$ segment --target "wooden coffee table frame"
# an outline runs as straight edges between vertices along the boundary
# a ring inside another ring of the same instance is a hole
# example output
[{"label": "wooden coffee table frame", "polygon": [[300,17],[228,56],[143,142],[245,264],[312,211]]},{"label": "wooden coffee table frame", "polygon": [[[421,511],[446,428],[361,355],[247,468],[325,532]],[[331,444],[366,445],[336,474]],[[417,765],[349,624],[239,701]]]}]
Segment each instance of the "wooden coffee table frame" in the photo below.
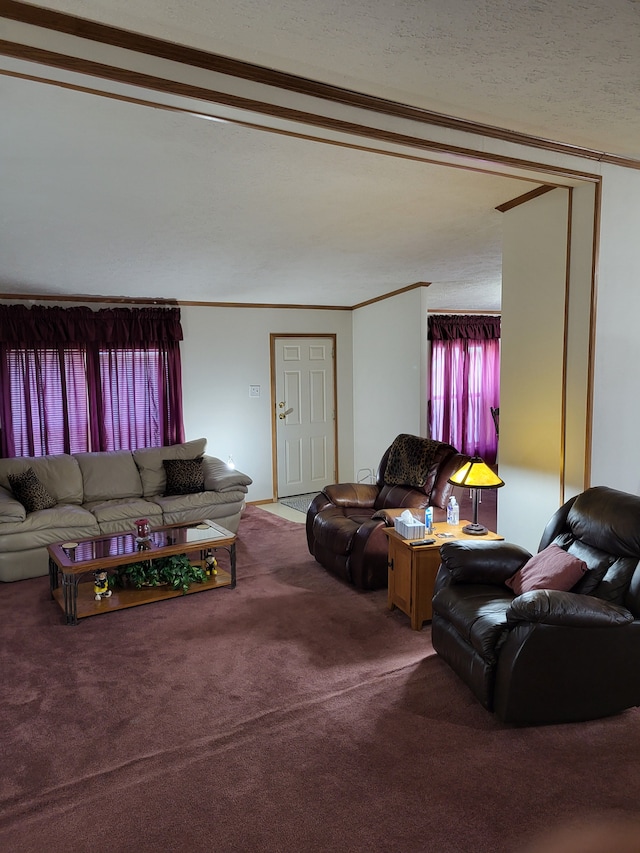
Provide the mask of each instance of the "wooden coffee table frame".
[{"label": "wooden coffee table frame", "polygon": [[[184,595],[182,591],[164,587],[114,589],[110,597],[95,601],[92,581],[80,583],[84,575],[98,571],[109,571],[143,560],[182,554],[199,554],[195,561],[204,564],[207,557],[219,549],[228,551],[230,559],[230,571],[221,568],[203,583],[194,582],[185,594],[195,593],[221,587],[236,588],[236,535],[212,522],[201,521],[175,525],[169,525],[153,529],[149,543],[142,545],[137,541],[134,531],[99,536],[78,540],[75,548],[63,547],[66,543],[48,545],[51,597],[57,601],[64,613],[66,625],[77,625],[79,619]],[[110,554],[115,541],[119,539],[121,553]],[[87,558],[82,556],[83,551],[94,551],[93,555]],[[198,529],[206,523],[210,532]],[[190,535],[200,537],[194,541],[187,541]],[[94,555],[101,550],[105,551],[105,556]]]}]

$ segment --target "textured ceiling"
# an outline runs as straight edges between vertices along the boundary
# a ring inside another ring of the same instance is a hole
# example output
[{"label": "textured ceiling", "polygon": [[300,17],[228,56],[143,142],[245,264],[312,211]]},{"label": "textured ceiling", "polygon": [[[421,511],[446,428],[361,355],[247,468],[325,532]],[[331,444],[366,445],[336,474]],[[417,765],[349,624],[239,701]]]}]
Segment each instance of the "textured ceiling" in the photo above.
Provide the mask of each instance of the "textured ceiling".
[{"label": "textured ceiling", "polygon": [[201,300],[352,305],[421,280],[447,280],[487,286],[495,307],[495,286],[500,278],[500,216],[494,206],[531,188],[531,184],[469,172],[456,172],[456,193],[451,192],[451,169],[325,145],[102,99],[74,91],[52,90],[27,81],[11,81],[9,88],[20,107],[19,116],[0,130],[3,150],[14,151],[13,161],[2,181],[4,199],[14,199],[0,237],[4,289],[16,292],[41,281],[54,293],[180,297]]},{"label": "textured ceiling", "polygon": [[[422,280],[435,282],[429,291],[433,307],[494,309],[500,307],[500,216],[493,207],[532,188],[530,183],[324,145],[115,101],[23,80],[0,77],[2,169],[0,280],[4,292],[171,298],[229,302],[352,305]],[[633,53],[640,30],[640,2],[462,2],[458,0],[379,2],[297,0],[216,2],[175,0],[52,0],[47,7],[370,94],[555,140],[640,157],[640,116],[637,106],[639,61]]]},{"label": "textured ceiling", "polygon": [[40,5],[328,83],[445,113],[576,145],[640,157],[640,112],[638,98],[640,79],[640,0],[402,0],[161,0],[52,0]]}]

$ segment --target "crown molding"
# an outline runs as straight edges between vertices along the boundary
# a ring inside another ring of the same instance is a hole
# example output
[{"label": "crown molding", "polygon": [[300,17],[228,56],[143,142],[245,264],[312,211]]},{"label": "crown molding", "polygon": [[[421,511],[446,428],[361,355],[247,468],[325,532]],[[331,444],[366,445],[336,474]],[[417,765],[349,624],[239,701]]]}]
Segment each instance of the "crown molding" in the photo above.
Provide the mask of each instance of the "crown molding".
[{"label": "crown molding", "polygon": [[193,48],[14,0],[0,0],[0,17],[152,56],[267,85],[279,89],[307,95],[325,100],[425,124],[478,135],[529,147],[640,170],[640,160],[526,134],[504,128],[442,114],[426,109],[351,90],[243,61]]},{"label": "crown molding", "polygon": [[495,207],[495,210],[502,213],[506,212],[518,206],[534,199],[556,188],[552,186],[543,185],[499,205]]}]

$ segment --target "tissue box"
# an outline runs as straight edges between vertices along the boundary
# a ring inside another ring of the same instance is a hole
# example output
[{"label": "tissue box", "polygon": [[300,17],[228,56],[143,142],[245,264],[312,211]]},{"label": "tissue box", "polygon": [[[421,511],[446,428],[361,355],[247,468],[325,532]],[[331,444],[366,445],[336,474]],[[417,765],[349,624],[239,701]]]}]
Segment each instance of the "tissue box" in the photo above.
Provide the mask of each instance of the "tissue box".
[{"label": "tissue box", "polygon": [[416,539],[425,537],[425,524],[414,518],[412,522],[407,522],[401,518],[398,517],[394,519],[394,527],[400,536],[406,539]]}]

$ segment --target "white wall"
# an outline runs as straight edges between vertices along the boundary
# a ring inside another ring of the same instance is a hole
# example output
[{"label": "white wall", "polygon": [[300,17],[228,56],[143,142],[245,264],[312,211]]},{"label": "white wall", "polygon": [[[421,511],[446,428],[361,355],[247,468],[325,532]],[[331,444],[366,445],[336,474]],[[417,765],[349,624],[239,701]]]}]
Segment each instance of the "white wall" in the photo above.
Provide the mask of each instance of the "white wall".
[{"label": "white wall", "polygon": [[506,212],[504,218],[502,321],[501,326],[501,370],[499,471],[506,484],[498,493],[498,531],[507,538],[535,552],[542,532],[548,520],[559,505],[561,495],[563,378],[569,191],[557,189]]},{"label": "white wall", "polygon": [[571,227],[570,280],[568,303],[566,348],[565,425],[563,492],[561,499],[566,500],[582,491],[590,485],[590,371],[591,327],[594,256],[593,250],[595,234],[594,212],[596,192],[596,184],[583,184],[572,189]]},{"label": "white wall", "polygon": [[364,468],[376,470],[382,454],[399,433],[426,435],[425,424],[427,374],[426,349],[427,319],[427,288],[420,287],[358,309],[353,312],[353,368],[354,452],[355,473]]},{"label": "white wall", "polygon": [[[185,432],[187,439],[207,436],[207,452],[225,460],[231,454],[237,467],[254,479],[247,499],[251,501],[272,500],[274,487],[272,472],[272,432],[275,420],[271,408],[270,333],[293,333],[336,334],[338,449],[338,479],[349,479],[353,476],[352,315],[350,311],[183,306],[181,312],[184,340],[182,346]],[[261,395],[258,399],[249,397],[249,385],[261,386]]]},{"label": "white wall", "polygon": [[593,411],[592,485],[606,485],[636,494],[640,493],[639,425],[640,421],[640,383],[637,375],[640,356],[640,172],[604,164],[601,215],[601,232],[595,349],[595,373]]}]

